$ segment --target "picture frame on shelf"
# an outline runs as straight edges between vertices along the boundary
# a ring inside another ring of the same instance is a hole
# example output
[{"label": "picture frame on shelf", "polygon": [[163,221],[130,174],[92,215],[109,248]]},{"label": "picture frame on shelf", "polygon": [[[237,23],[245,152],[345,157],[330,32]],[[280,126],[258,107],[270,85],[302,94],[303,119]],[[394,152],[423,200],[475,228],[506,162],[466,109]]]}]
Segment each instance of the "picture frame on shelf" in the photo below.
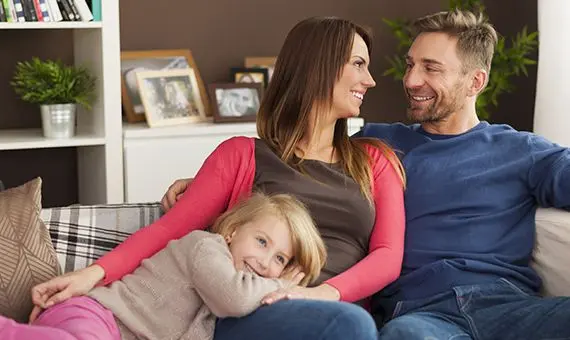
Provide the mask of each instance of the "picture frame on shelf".
[{"label": "picture frame on shelf", "polygon": [[212,102],[213,119],[214,123],[237,122],[255,122],[257,117],[263,92],[263,85],[260,83],[221,83],[217,84],[210,84],[209,89]]},{"label": "picture frame on shelf", "polygon": [[190,68],[184,69],[171,69],[155,71],[141,71],[136,73],[137,81],[147,123],[151,128],[156,127],[201,122],[206,121],[206,114],[196,75],[194,69]]},{"label": "picture frame on shelf", "polygon": [[263,88],[267,87],[269,80],[269,73],[267,68],[251,68],[239,67],[231,68],[230,75],[230,79],[235,83],[258,83],[262,84]]},{"label": "picture frame on shelf", "polygon": [[126,119],[130,123],[145,121],[146,118],[143,105],[139,91],[136,74],[143,71],[156,71],[174,69],[192,69],[194,73],[201,97],[206,116],[211,116],[209,101],[207,96],[207,92],[194,59],[190,50],[186,49],[175,49],[171,50],[145,50],[121,51],[121,80],[122,104]]},{"label": "picture frame on shelf", "polygon": [[272,76],[277,58],[278,57],[246,57],[244,61],[244,66],[247,68],[266,68],[268,71],[268,81],[270,81]]}]

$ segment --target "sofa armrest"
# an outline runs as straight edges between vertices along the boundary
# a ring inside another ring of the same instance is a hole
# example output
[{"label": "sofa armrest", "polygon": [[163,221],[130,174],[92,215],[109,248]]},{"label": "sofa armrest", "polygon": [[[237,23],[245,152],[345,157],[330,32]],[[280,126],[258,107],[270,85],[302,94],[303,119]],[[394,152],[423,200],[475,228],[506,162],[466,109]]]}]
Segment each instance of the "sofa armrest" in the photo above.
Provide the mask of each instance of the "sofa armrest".
[{"label": "sofa armrest", "polygon": [[546,296],[570,296],[570,212],[550,208],[552,209],[538,209],[536,215],[536,240],[531,265],[537,272],[543,280],[542,294]]}]

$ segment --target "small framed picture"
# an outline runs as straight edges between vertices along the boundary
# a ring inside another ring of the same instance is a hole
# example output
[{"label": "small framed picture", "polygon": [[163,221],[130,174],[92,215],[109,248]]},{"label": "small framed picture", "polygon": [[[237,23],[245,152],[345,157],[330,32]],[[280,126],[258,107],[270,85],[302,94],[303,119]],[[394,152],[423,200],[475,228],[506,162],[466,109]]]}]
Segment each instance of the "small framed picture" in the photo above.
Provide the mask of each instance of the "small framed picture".
[{"label": "small framed picture", "polygon": [[267,85],[269,80],[268,69],[264,68],[232,68],[231,71],[230,79],[236,83],[261,83],[264,89]]},{"label": "small framed picture", "polygon": [[268,71],[268,80],[270,81],[271,80],[277,57],[246,57],[244,61],[244,66],[247,68],[266,68]]},{"label": "small framed picture", "polygon": [[136,74],[143,71],[154,71],[176,69],[193,69],[198,85],[205,110],[207,115],[211,115],[206,90],[190,50],[182,49],[174,50],[158,50],[124,51],[121,52],[121,71],[122,93],[122,103],[127,121],[133,123],[145,120],[145,115],[144,108],[139,91]]},{"label": "small framed picture", "polygon": [[194,70],[190,68],[188,69],[181,69],[157,71],[151,71],[137,72],[136,76],[147,122],[150,127],[173,125],[204,121],[206,117],[204,105],[202,101]]},{"label": "small framed picture", "polygon": [[215,123],[230,122],[255,122],[262,94],[262,83],[229,83],[227,84],[210,84],[209,89],[213,104],[213,117]]}]

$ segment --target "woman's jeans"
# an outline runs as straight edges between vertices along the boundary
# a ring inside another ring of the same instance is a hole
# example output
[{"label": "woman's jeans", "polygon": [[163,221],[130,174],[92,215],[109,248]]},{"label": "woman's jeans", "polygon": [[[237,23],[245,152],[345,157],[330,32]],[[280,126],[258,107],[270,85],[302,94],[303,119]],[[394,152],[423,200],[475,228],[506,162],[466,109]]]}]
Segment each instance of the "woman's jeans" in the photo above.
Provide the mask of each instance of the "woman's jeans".
[{"label": "woman's jeans", "polygon": [[286,300],[267,306],[263,306],[248,316],[241,318],[228,318],[219,320],[216,327],[214,340],[266,339],[275,340],[287,339],[304,340],[335,340],[360,339],[364,340],[377,339],[377,332],[375,324],[369,313],[359,306],[347,303],[310,300]]},{"label": "woman's jeans", "polygon": [[426,299],[400,302],[396,306],[391,319],[380,330],[379,335],[380,339],[400,339],[413,340],[417,339],[460,340],[470,339],[483,340],[495,339],[499,340],[557,340],[570,339],[570,297],[542,298],[524,290],[503,278],[495,282],[486,284],[454,287],[450,292],[443,293]]}]

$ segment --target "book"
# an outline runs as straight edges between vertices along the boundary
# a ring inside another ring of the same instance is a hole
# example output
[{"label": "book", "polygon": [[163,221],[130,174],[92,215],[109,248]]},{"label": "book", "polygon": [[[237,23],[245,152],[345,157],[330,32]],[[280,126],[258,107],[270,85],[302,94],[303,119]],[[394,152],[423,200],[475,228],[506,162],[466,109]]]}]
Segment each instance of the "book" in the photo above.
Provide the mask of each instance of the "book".
[{"label": "book", "polygon": [[49,10],[52,21],[58,22],[63,20],[63,18],[60,10],[56,0],[46,0]]},{"label": "book", "polygon": [[24,22],[26,21],[24,8],[22,2],[22,0],[12,0],[14,4],[14,8],[16,13],[16,17],[18,22]]},{"label": "book", "polygon": [[72,0],[74,3],[77,10],[82,21],[87,22],[88,22],[93,20],[93,16],[90,9],[87,4],[85,0]]},{"label": "book", "polygon": [[36,21],[42,22],[43,20],[44,22],[43,14],[41,10],[39,0],[32,0],[32,2],[35,14],[36,14]]},{"label": "book", "polygon": [[90,6],[94,19],[92,20],[97,21],[101,21],[102,19],[101,0],[91,0],[91,8]]}]

